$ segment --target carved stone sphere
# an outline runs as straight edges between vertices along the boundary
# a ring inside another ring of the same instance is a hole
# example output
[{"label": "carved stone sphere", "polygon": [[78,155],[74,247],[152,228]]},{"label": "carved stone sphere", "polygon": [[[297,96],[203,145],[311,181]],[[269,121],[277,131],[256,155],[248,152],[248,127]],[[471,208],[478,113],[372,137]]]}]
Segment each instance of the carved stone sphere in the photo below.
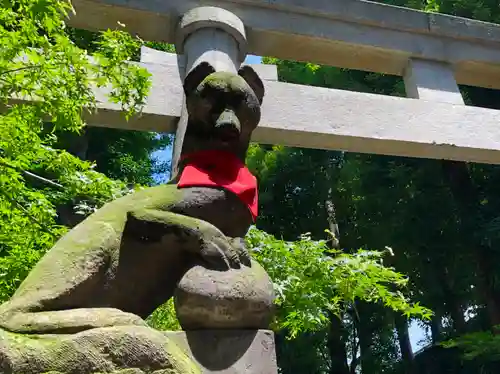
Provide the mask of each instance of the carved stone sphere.
[{"label": "carved stone sphere", "polygon": [[183,330],[218,329],[268,329],[272,318],[274,295],[272,283],[266,271],[256,262],[252,260],[250,266],[242,265],[240,269],[234,269],[223,271],[211,270],[199,265],[195,265],[188,270],[180,282],[174,296],[174,301],[178,319]]}]

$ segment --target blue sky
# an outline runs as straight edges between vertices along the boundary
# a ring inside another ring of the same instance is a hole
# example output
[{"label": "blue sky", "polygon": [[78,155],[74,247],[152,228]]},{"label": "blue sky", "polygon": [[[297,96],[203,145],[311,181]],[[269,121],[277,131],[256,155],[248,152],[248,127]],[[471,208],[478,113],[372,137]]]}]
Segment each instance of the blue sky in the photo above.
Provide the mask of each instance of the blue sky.
[{"label": "blue sky", "polygon": [[[418,343],[425,338],[426,334],[424,330],[416,323],[411,323],[409,331],[410,338],[412,345],[413,350],[415,351],[421,348],[423,345]],[[171,160],[171,146],[166,149],[161,151],[155,152],[154,156],[162,160]],[[261,57],[252,55],[248,55],[245,61],[246,63],[255,64],[261,63]]]},{"label": "blue sky", "polygon": [[245,61],[245,62],[249,64],[257,64],[261,62],[261,57],[252,55],[248,55]]}]

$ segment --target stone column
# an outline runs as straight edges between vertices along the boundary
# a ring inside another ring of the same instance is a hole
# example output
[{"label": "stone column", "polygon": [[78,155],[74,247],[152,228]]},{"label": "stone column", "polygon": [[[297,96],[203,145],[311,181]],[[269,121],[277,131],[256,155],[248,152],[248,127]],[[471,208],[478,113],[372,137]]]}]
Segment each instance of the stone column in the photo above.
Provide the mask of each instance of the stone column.
[{"label": "stone column", "polygon": [[[185,332],[167,333],[181,348],[200,365],[203,373],[246,374],[277,374],[277,368],[273,333],[268,330],[272,315],[274,294],[272,283],[264,269],[257,263],[253,261],[249,266],[243,265],[238,269],[223,271],[209,270],[200,265],[196,265],[188,271],[179,284],[174,297],[177,316]],[[184,55],[184,69],[180,72],[181,78],[203,61],[209,62],[216,70],[237,73],[246,56],[246,38],[244,25],[240,19],[229,11],[214,7],[200,7],[191,10],[183,16],[179,26],[177,38],[177,53]],[[184,107],[177,129],[172,162],[175,166],[182,151],[184,137],[188,123],[187,113]],[[177,171],[174,165],[174,176]]]},{"label": "stone column", "polygon": [[[192,9],[183,16],[178,27],[176,38],[176,51],[178,55],[184,54],[184,67],[180,74],[182,79],[194,67],[203,61],[209,62],[218,71],[224,71],[236,73],[246,56],[247,44],[244,24],[235,14],[221,8],[207,6]],[[172,175],[177,174],[177,164],[181,153],[187,125],[187,114],[184,107],[177,128],[172,159]]]},{"label": "stone column", "polygon": [[464,101],[454,76],[453,66],[449,64],[440,62],[414,58],[409,61],[403,76],[407,97],[417,99],[435,102],[441,102],[445,103],[463,105]]}]

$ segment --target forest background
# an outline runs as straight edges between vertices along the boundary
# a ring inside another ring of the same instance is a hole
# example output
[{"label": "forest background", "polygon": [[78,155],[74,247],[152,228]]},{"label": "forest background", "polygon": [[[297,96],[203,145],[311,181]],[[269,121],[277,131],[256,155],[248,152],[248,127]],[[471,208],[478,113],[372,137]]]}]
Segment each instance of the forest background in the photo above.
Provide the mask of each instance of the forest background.
[{"label": "forest background", "polygon": [[[251,145],[246,162],[259,179],[261,215],[246,239],[256,259],[266,267],[276,286],[278,313],[274,322],[280,371],[289,374],[412,373],[496,373],[500,364],[500,339],[496,329],[500,324],[499,246],[500,242],[500,170],[498,166],[268,146]],[[103,35],[61,27],[58,10],[64,9],[64,1],[50,0],[0,1],[0,40],[5,47],[0,52],[0,97],[4,103],[15,93],[42,95],[46,104],[31,106],[16,104],[0,116],[0,301],[6,301],[39,258],[66,231],[103,204],[135,189],[168,181],[169,151],[173,135],[86,127],[81,119],[82,107],[93,103],[87,72],[91,69],[84,60],[87,51],[100,58],[102,69],[96,72],[99,83],[110,82],[117,87],[114,100],[125,102],[125,109],[131,116],[142,103],[148,87],[147,73],[121,67],[122,60],[137,59],[140,45],[173,52],[173,46],[137,40],[119,31],[107,31]],[[404,97],[404,85],[399,77],[282,60],[264,56],[261,63],[277,64],[280,81]],[[390,0],[380,2],[500,23],[500,6],[496,0]],[[500,110],[500,92],[481,88],[460,87],[467,104]],[[147,321],[156,328],[178,329],[171,301],[157,310]],[[34,46],[46,53],[29,52],[29,68],[12,58]]]}]

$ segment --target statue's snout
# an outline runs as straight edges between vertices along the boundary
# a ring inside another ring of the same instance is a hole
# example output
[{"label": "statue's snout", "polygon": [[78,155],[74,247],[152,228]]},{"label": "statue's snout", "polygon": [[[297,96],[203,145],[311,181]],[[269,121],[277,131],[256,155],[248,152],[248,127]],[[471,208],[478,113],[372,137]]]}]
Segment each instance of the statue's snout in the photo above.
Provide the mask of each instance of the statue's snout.
[{"label": "statue's snout", "polygon": [[221,139],[225,141],[239,138],[241,131],[241,127],[240,122],[234,111],[230,109],[226,109],[221,113],[216,121],[215,126],[215,130],[217,134]]}]

